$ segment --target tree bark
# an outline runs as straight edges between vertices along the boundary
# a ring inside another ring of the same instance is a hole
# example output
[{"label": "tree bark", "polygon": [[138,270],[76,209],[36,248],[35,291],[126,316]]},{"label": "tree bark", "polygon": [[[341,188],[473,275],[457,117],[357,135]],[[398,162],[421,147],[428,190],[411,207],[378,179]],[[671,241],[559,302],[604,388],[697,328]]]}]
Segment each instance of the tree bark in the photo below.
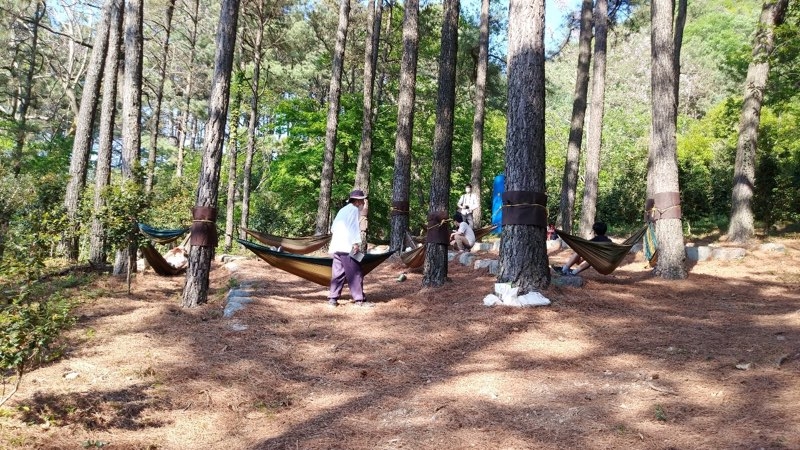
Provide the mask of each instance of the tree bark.
[{"label": "tree bark", "polygon": [[473,121],[471,176],[472,191],[478,198],[478,207],[473,214],[474,226],[479,227],[481,223],[482,176],[482,155],[484,136],[487,70],[488,64],[489,24],[489,0],[482,0],[479,30],[479,45],[475,94],[475,111]]},{"label": "tree bark", "polygon": [[248,138],[245,158],[243,170],[242,193],[242,200],[240,224],[240,239],[246,239],[246,233],[242,230],[248,227],[249,217],[250,195],[250,187],[253,157],[255,152],[256,130],[259,114],[259,101],[260,87],[261,67],[263,55],[263,32],[267,17],[266,13],[264,11],[258,16],[262,26],[256,27],[254,39],[253,52],[253,79],[250,85],[252,98],[250,104],[250,114],[248,126]]},{"label": "tree bark", "polygon": [[[654,197],[661,193],[679,193],[676,139],[676,102],[674,86],[674,49],[672,0],[653,0],[651,7],[651,65],[652,121],[649,159],[652,164],[648,173],[648,185],[652,185],[652,192]],[[684,279],[687,275],[685,264],[685,252],[681,218],[663,218],[656,221],[656,231],[658,246],[658,263],[654,274],[666,279]]]},{"label": "tree bark", "polygon": [[577,71],[567,153],[562,184],[559,212],[558,213],[561,229],[567,233],[572,233],[572,224],[574,212],[575,195],[577,187],[587,96],[591,55],[592,27],[592,0],[583,0],[581,10],[581,17],[579,39],[579,54],[577,66]]},{"label": "tree bark", "polygon": [[98,139],[98,151],[95,175],[95,186],[92,224],[90,238],[90,263],[96,267],[104,266],[107,260],[106,231],[100,216],[105,205],[103,193],[110,182],[113,137],[115,127],[118,73],[120,66],[121,43],[123,15],[123,0],[111,0],[112,5],[110,23],[108,34],[108,49],[105,59],[101,110]]},{"label": "tree bark", "polygon": [[769,57],[774,49],[774,28],[783,22],[788,0],[765,0],[762,9],[757,32],[753,40],[752,60],[749,65],[745,86],[744,99],[740,118],[731,202],[730,226],[728,232],[729,239],[734,242],[745,243],[754,236],[754,221],[752,203],[755,181],[755,172],[756,154],[761,110],[769,71]]},{"label": "tree bark", "polygon": [[157,155],[157,147],[160,124],[160,119],[169,53],[170,43],[170,35],[172,31],[172,21],[175,4],[175,0],[169,0],[165,14],[165,23],[164,27],[165,35],[162,45],[162,59],[159,66],[159,78],[157,84],[155,95],[155,106],[151,120],[150,137],[150,146],[148,156],[148,160],[145,189],[145,193],[150,193],[153,187],[155,172],[155,166]]},{"label": "tree bark", "polygon": [[232,244],[235,210],[237,178],[238,140],[238,129],[242,98],[242,92],[244,81],[244,71],[238,71],[236,78],[236,86],[235,93],[230,106],[230,120],[228,125],[229,131],[228,158],[228,180],[226,206],[226,219],[224,243],[224,251],[231,252]]},{"label": "tree bark", "polygon": [[[434,138],[429,213],[449,212],[450,181],[452,160],[452,144],[454,128],[454,115],[459,12],[460,4],[459,0],[444,0],[444,6],[439,63],[437,106]],[[428,242],[426,246],[426,256],[424,266],[423,285],[436,287],[444,284],[448,274],[447,244]]]},{"label": "tree bark", "polygon": [[[215,66],[209,103],[209,119],[206,129],[203,157],[198,185],[196,207],[217,207],[220,169],[224,136],[230,93],[231,74],[235,47],[239,5],[239,0],[223,0],[221,8],[216,40]],[[183,295],[182,306],[187,307],[195,307],[208,301],[209,276],[214,250],[214,246],[201,246],[192,244],[189,256],[189,265]]]},{"label": "tree bark", "polygon": [[338,121],[338,114],[341,92],[341,83],[347,34],[349,23],[350,0],[340,0],[339,17],[335,47],[332,59],[332,74],[330,82],[328,100],[328,108],[324,155],[321,175],[319,199],[316,220],[316,235],[327,233],[329,228],[331,193],[333,177],[335,151],[337,143]]},{"label": "tree bark", "polygon": [[[509,7],[508,84],[508,112],[505,191],[545,192],[545,117],[544,0],[511,0]],[[546,249],[546,226],[504,224],[499,257],[500,271],[498,277],[498,282],[510,282],[519,287],[519,294],[548,288],[550,281],[550,274]]]},{"label": "tree bark", "polygon": [[[139,184],[141,183],[140,162],[141,132],[141,109],[143,49],[143,0],[126,0],[124,10],[124,33],[123,37],[124,53],[124,65],[122,103],[122,149],[121,168],[123,180]],[[134,235],[137,231],[132,226],[128,247],[118,251],[113,274],[122,275],[135,270],[136,250]]]},{"label": "tree bark", "polygon": [[[382,0],[368,0],[367,19],[367,33],[365,43],[363,86],[363,109],[361,143],[357,163],[354,187],[362,189],[368,195],[369,189],[372,153],[373,149],[372,133],[374,121],[377,117],[373,110],[373,98],[380,31],[380,22],[376,27],[375,2],[382,2]],[[360,212],[361,235],[363,247],[366,250],[369,209],[369,201],[367,201]]]},{"label": "tree bark", "polygon": [[402,37],[403,35],[403,49],[400,73],[400,84],[398,98],[398,109],[394,169],[392,184],[392,205],[390,247],[395,250],[403,249],[404,236],[409,226],[409,208],[411,165],[411,155],[413,140],[413,133],[415,93],[419,39],[418,29],[419,23],[419,0],[407,0],[405,4]]},{"label": "tree bark", "polygon": [[584,181],[584,192],[581,213],[580,234],[586,238],[591,238],[592,227],[596,219],[596,211],[601,148],[602,148],[602,133],[603,129],[607,39],[608,7],[607,0],[596,0],[594,15],[594,48],[592,82],[590,109],[587,130],[587,145]]},{"label": "tree bark", "polygon": [[76,128],[70,164],[70,176],[66,189],[64,205],[68,222],[63,244],[68,260],[73,263],[77,262],[79,249],[78,233],[80,225],[78,218],[80,199],[86,183],[87,169],[92,142],[92,134],[99,90],[103,75],[103,66],[109,44],[109,26],[115,1],[107,0],[95,37],[89,64],[84,82],[84,89],[82,93],[78,116],[76,120]]},{"label": "tree bark", "polygon": [[199,17],[199,0],[194,0],[192,13],[190,14],[191,28],[188,39],[190,47],[190,55],[187,69],[188,73],[187,78],[187,84],[184,93],[184,105],[179,127],[179,135],[177,153],[175,178],[182,178],[185,148],[185,142],[189,134],[187,131],[189,124],[190,109],[193,92],[193,69],[195,60],[197,40],[197,32]]}]

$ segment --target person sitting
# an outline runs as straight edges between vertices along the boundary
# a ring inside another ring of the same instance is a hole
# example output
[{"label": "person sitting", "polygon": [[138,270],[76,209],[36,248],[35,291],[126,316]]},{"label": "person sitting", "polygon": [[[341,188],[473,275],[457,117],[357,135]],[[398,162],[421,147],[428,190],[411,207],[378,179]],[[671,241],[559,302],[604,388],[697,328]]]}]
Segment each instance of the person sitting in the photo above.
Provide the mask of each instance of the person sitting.
[{"label": "person sitting", "polygon": [[167,262],[171,266],[176,269],[181,269],[188,266],[188,257],[187,252],[184,248],[179,246],[169,250],[166,254],[164,258]]},{"label": "person sitting", "polygon": [[[578,274],[590,266],[590,264],[584,260],[577,253],[572,255],[568,261],[562,266],[553,266],[554,270],[566,276],[573,276]],[[595,242],[612,242],[611,239],[606,236],[607,226],[604,222],[597,222],[593,225],[592,229],[595,235],[590,241]],[[578,265],[575,269],[571,269],[572,265]]]},{"label": "person sitting", "polygon": [[456,212],[453,217],[453,219],[458,225],[458,229],[450,234],[450,245],[455,247],[459,252],[470,250],[476,240],[474,232],[464,219],[462,214],[460,212]]}]

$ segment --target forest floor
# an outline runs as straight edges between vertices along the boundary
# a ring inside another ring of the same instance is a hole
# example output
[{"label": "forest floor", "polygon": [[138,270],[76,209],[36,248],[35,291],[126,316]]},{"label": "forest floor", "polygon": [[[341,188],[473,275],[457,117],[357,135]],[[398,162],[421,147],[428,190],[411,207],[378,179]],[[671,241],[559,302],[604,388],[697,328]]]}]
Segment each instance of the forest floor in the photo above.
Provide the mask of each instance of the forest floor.
[{"label": "forest floor", "polygon": [[[213,265],[209,303],[191,310],[179,307],[183,276],[164,278],[147,272],[136,276],[129,296],[124,281],[104,277],[81,291],[94,299],[80,306],[78,323],[66,334],[67,350],[63,358],[25,374],[19,391],[0,411],[0,448],[52,449],[102,448],[117,449],[406,449],[800,449],[800,236],[770,239],[785,246],[785,253],[763,252],[753,245],[742,260],[693,263],[687,280],[670,281],[654,278],[640,256],[631,256],[609,277],[587,270],[583,288],[553,287],[544,292],[553,305],[533,308],[485,307],[481,299],[493,290],[494,276],[451,262],[447,286],[437,289],[421,288],[421,273],[411,271],[406,282],[397,281],[404,268],[389,260],[366,277],[365,289],[375,308],[356,307],[346,295],[338,309],[326,306],[326,289],[282,272],[253,257]],[[228,293],[236,285],[253,299],[229,318],[222,315]],[[565,261],[570,250],[551,254],[554,265]]]}]

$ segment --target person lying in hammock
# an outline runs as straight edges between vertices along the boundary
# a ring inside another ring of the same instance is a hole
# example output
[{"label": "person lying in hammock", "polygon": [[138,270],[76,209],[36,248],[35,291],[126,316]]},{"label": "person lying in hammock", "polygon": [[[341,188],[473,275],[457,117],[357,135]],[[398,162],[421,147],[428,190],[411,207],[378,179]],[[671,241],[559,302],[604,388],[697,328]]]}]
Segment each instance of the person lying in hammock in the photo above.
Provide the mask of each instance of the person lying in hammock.
[{"label": "person lying in hammock", "polygon": [[188,258],[186,250],[182,247],[175,247],[167,252],[164,258],[171,266],[177,269],[181,269],[188,266]]},{"label": "person lying in hammock", "polygon": [[[563,266],[552,266],[555,271],[560,273],[565,276],[574,276],[591,266],[588,262],[584,261],[576,252],[570,258]],[[595,222],[592,228],[595,235],[590,241],[595,242],[612,242],[611,239],[606,236],[607,226],[604,222]],[[570,268],[576,264],[579,265],[574,269]]]}]

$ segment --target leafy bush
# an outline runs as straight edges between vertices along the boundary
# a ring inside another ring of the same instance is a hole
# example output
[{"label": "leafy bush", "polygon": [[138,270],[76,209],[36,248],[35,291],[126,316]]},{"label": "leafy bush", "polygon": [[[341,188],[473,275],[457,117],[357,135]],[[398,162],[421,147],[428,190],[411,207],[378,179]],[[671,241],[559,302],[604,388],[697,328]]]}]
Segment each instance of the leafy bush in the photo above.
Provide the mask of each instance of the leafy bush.
[{"label": "leafy bush", "polygon": [[[0,406],[15,393],[23,375],[29,367],[48,359],[52,354],[53,346],[61,332],[74,323],[74,318],[70,313],[74,305],[72,301],[56,295],[42,301],[30,300],[27,292],[23,292],[19,297],[0,311],[0,369],[3,385],[3,396],[0,400]],[[16,374],[16,382],[10,393],[5,394],[5,387],[9,380],[8,373]]]}]

